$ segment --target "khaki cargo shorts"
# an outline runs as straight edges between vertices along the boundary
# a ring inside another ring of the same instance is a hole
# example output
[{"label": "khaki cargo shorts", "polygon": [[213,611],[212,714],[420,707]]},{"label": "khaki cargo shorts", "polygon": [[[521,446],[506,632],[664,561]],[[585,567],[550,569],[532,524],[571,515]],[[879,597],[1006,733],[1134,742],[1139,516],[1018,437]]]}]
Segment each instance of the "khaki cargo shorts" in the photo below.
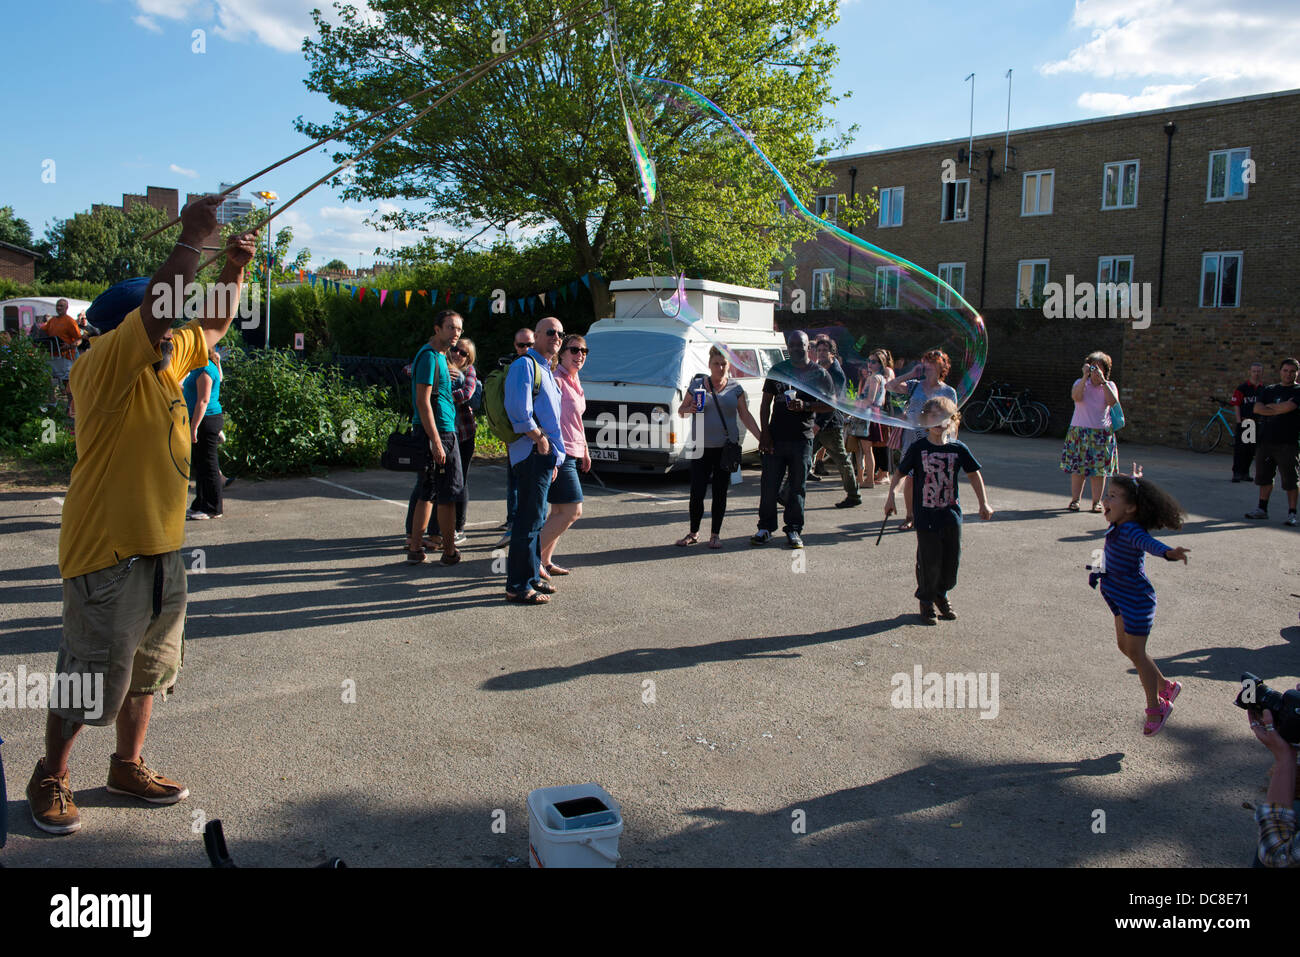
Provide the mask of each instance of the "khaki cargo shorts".
[{"label": "khaki cargo shorts", "polygon": [[64,736],[69,736],[77,724],[112,725],[128,693],[168,692],[176,682],[183,660],[183,641],[187,596],[186,572],[179,550],[157,556],[138,556],[126,559],[113,566],[64,581],[63,637],[55,671],[69,676],[85,690],[80,700],[51,701],[51,712],[64,718]]}]

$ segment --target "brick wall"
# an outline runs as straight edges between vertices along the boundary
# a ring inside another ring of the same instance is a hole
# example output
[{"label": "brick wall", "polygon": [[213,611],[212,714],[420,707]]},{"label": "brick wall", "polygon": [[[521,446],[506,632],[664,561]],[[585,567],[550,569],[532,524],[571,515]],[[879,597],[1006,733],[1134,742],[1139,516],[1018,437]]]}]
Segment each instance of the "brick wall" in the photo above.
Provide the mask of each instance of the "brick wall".
[{"label": "brick wall", "polygon": [[31,283],[35,281],[35,260],[17,251],[0,247],[0,278],[25,283]]},{"label": "brick wall", "polygon": [[1126,368],[1141,370],[1141,374],[1119,382],[1127,421],[1124,436],[1133,440],[1182,447],[1189,424],[1203,424],[1216,408],[1206,400],[1209,395],[1227,399],[1236,385],[1245,380],[1252,361],[1264,362],[1266,383],[1278,382],[1277,368],[1282,358],[1300,355],[1300,309],[1201,310],[1185,309],[1157,310],[1149,330],[1125,329],[1123,346]]}]

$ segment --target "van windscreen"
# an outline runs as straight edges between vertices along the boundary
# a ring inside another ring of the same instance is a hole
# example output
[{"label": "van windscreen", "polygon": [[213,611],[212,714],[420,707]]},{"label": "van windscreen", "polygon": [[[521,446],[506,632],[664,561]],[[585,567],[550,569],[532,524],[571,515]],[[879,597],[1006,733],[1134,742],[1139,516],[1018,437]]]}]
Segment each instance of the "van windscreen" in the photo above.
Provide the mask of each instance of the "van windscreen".
[{"label": "van windscreen", "polygon": [[619,330],[590,334],[586,337],[589,355],[579,377],[584,382],[615,382],[666,387],[678,389],[683,381],[683,362],[688,362],[687,376],[708,371],[695,357],[686,358],[686,340],[682,337],[662,333],[632,330]]}]

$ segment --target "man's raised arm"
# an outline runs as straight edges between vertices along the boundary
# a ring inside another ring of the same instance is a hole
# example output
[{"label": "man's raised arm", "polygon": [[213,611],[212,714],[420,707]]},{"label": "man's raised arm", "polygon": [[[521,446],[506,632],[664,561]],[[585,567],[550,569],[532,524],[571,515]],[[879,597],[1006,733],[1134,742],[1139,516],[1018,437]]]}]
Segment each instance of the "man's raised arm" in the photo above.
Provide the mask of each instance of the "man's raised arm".
[{"label": "man's raised arm", "polygon": [[216,210],[225,199],[214,194],[203,197],[188,205],[181,213],[181,235],[170,255],[150,280],[141,305],[141,314],[145,330],[150,342],[156,346],[175,319],[182,318],[187,286],[194,280],[201,254],[200,245],[203,239],[217,228]]}]

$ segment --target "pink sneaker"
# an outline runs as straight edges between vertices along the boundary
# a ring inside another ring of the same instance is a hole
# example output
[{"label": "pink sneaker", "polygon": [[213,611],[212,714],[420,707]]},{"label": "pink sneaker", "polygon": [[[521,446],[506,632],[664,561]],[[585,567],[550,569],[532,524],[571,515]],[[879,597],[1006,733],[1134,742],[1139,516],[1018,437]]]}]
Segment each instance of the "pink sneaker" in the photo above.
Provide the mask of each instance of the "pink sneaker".
[{"label": "pink sneaker", "polygon": [[1143,727],[1143,736],[1153,736],[1161,730],[1172,711],[1172,705],[1161,698],[1161,707],[1144,709],[1147,717]]},{"label": "pink sneaker", "polygon": [[1182,687],[1181,683],[1177,681],[1169,681],[1167,678],[1159,693],[1159,697],[1166,702],[1171,704],[1177,697],[1181,691]]}]

